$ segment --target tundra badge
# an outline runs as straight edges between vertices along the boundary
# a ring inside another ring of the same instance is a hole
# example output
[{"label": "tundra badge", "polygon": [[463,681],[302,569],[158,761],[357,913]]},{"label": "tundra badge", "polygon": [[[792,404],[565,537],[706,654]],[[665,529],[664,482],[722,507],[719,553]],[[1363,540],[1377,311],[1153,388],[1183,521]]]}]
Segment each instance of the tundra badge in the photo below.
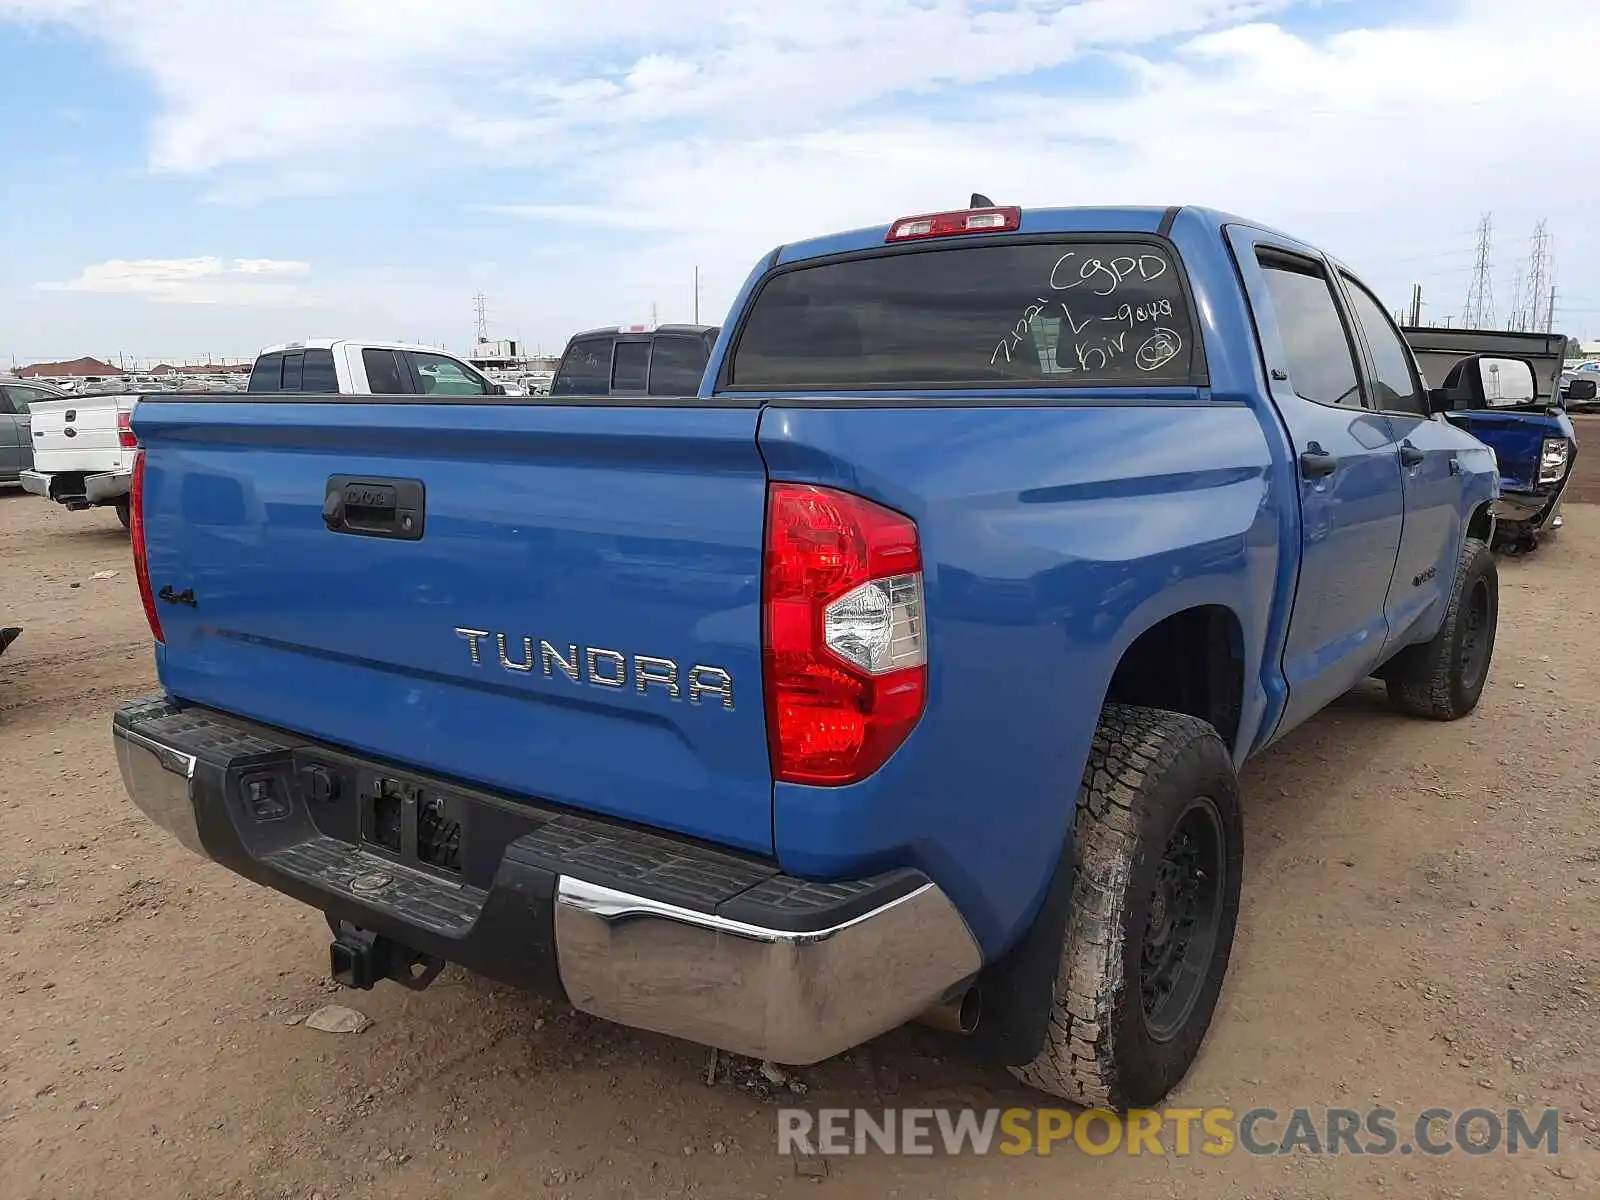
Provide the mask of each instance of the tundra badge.
[{"label": "tundra badge", "polygon": [[491,638],[502,670],[529,675],[538,669],[548,679],[559,673],[575,684],[619,690],[631,685],[641,696],[657,688],[674,701],[685,699],[696,706],[708,698],[719,702],[724,711],[735,708],[732,675],[720,667],[697,664],[682,671],[674,659],[625,653],[616,650],[567,644],[560,648],[546,641],[528,637],[512,638],[505,633],[456,626],[454,633],[467,641],[473,666],[485,665],[484,641]]}]

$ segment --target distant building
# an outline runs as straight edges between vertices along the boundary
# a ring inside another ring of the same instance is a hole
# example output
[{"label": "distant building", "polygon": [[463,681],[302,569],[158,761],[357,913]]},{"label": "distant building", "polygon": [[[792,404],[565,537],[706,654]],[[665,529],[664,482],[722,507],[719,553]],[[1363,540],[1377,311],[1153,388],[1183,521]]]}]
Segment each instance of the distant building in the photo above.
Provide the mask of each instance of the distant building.
[{"label": "distant building", "polygon": [[15,375],[25,378],[64,378],[119,377],[127,373],[122,369],[89,356],[69,361],[33,364],[19,369]]},{"label": "distant building", "polygon": [[481,370],[494,369],[513,369],[521,365],[523,357],[522,348],[516,340],[502,340],[500,341],[478,341],[468,356],[468,362]]}]

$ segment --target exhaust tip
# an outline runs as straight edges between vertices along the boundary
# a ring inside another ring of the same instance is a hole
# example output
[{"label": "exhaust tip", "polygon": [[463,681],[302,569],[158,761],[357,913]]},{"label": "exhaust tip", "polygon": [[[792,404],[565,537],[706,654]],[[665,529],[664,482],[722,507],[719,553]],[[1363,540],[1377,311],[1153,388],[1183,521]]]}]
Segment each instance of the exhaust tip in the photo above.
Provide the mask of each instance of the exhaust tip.
[{"label": "exhaust tip", "polygon": [[980,1023],[982,1006],[980,989],[975,986],[969,986],[956,996],[928,1010],[917,1018],[918,1022],[943,1031],[965,1036],[974,1032]]}]

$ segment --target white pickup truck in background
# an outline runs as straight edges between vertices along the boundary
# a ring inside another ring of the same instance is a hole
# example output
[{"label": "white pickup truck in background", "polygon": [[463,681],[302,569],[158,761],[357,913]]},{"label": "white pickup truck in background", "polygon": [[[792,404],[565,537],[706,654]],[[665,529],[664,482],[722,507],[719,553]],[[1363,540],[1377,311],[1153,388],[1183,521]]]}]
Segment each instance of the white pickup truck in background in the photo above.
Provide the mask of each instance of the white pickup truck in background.
[{"label": "white pickup truck in background", "polygon": [[250,393],[338,394],[483,395],[523,394],[521,389],[493,381],[471,365],[436,348],[406,343],[360,341],[345,339],[308,339],[266,347],[256,358],[247,389]]},{"label": "white pickup truck in background", "polygon": [[129,523],[129,497],[136,440],[129,425],[138,395],[92,395],[34,402],[31,406],[33,465],[19,474],[23,489],[76,510],[102,506],[114,507],[125,528]]}]

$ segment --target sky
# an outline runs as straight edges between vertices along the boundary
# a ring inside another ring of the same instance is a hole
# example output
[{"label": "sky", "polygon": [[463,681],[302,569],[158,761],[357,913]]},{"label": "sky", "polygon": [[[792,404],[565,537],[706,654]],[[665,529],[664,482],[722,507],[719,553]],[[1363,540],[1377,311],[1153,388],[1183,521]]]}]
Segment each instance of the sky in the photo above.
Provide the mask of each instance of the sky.
[{"label": "sky", "polygon": [[264,344],[310,336],[401,338],[467,350],[474,338],[474,293],[485,293],[490,336],[557,351],[572,331],[598,325],[694,319],[698,267],[700,319],[718,323],[752,265],[776,244],[963,204],[973,191],[1023,206],[1197,203],[1277,226],[1344,259],[1396,310],[1422,284],[1425,320],[1461,319],[1482,215],[1492,212],[1495,313],[1508,315],[1536,222],[1548,221],[1560,332],[1600,340],[1600,136],[1600,73],[1580,48],[1600,42],[1600,6],[1586,0],[1135,0],[183,0],[0,0],[0,366],[83,355],[153,359],[247,358]]}]

